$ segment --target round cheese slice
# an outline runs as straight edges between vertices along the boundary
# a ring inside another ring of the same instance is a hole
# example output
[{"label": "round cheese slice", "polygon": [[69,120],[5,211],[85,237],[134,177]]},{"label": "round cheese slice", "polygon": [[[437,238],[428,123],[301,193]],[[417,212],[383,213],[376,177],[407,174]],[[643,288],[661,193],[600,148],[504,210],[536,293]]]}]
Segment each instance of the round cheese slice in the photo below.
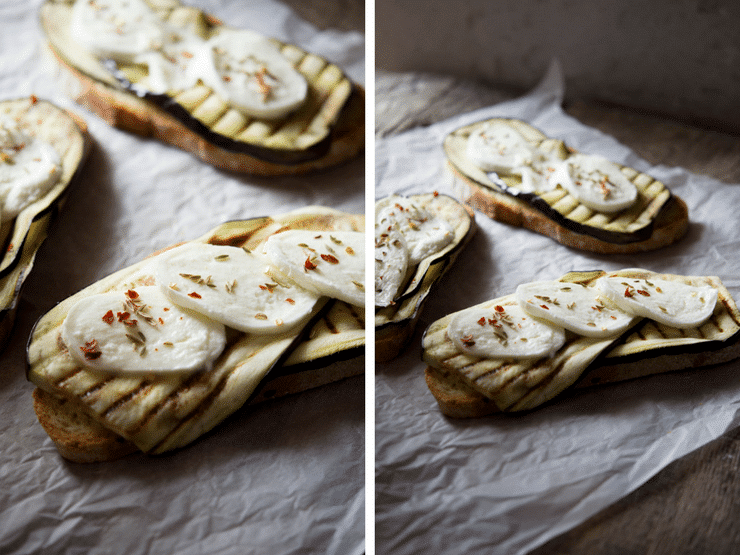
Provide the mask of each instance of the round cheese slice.
[{"label": "round cheese slice", "polygon": [[318,294],[341,300],[356,306],[364,307],[365,294],[364,233],[351,231],[326,231],[288,230],[269,237],[265,244],[265,253],[278,271],[301,286]]},{"label": "round cheese slice", "polygon": [[515,173],[518,168],[530,165],[535,155],[534,148],[517,130],[502,122],[494,121],[482,129],[471,134],[468,139],[466,155],[474,164],[484,171],[489,172],[497,172],[507,174]]},{"label": "round cheese slice", "polygon": [[506,306],[497,305],[489,308],[475,307],[459,312],[453,316],[448,326],[447,333],[452,342],[464,353],[485,358],[507,358],[530,359],[553,355],[565,343],[565,333],[563,329],[548,322],[532,316],[523,310],[520,306],[507,304]]},{"label": "round cheese slice", "polygon": [[561,185],[584,205],[596,211],[607,213],[618,212],[632,205],[637,200],[637,188],[621,171],[618,165],[601,156],[581,154],[575,154],[561,162],[550,177],[550,182],[554,185]]},{"label": "round cheese slice", "polygon": [[248,252],[238,247],[218,246],[201,243],[187,243],[161,256],[155,271],[156,278],[165,295],[174,303],[205,315],[230,327],[245,332],[260,334],[279,333],[305,322],[310,316],[319,298],[318,294],[283,280],[278,281],[270,270],[269,260],[262,254]]},{"label": "round cheese slice", "polygon": [[157,286],[148,286],[126,291],[114,291],[82,298],[71,308],[62,325],[61,336],[74,360],[87,367],[115,372],[177,372],[209,369],[226,345],[225,329],[223,325],[196,313],[180,308],[167,299]]},{"label": "round cheese slice", "polygon": [[2,121],[0,125],[0,219],[5,220],[14,218],[26,207],[46,194],[58,181],[61,175],[61,158],[52,145],[17,129],[11,121]]},{"label": "round cheese slice", "polygon": [[224,100],[249,116],[264,119],[274,119],[282,117],[295,110],[305,101],[308,90],[307,81],[282,54],[277,46],[268,38],[249,30],[223,29],[206,43],[203,79]]},{"label": "round cheese slice", "polygon": [[380,230],[376,226],[375,249],[375,305],[384,307],[391,305],[404,281],[408,267],[408,250],[403,235],[397,230],[392,228],[388,230],[384,229]]},{"label": "round cheese slice", "polygon": [[713,312],[718,298],[718,291],[709,285],[697,286],[675,281],[656,279],[639,279],[616,276],[604,276],[596,281],[595,286],[600,292],[624,310],[643,317],[649,318],[665,325],[678,328],[688,328],[700,326],[709,319]]},{"label": "round cheese slice", "polygon": [[395,229],[403,235],[408,251],[408,265],[416,265],[426,258],[440,251],[454,240],[454,231],[451,225],[445,219],[436,216],[429,211],[416,205],[410,200],[404,197],[396,195],[392,195],[376,203],[376,234],[386,232],[390,229]]},{"label": "round cheese slice", "polygon": [[142,0],[77,0],[72,8],[70,28],[71,38],[92,54],[100,58],[109,58],[123,62],[133,62],[136,55],[159,47],[163,41],[163,31],[160,20],[149,6]]},{"label": "round cheese slice", "polygon": [[520,306],[528,313],[583,336],[604,338],[618,335],[630,327],[635,321],[634,315],[623,311],[596,290],[577,284],[548,281],[540,281],[519,285],[516,290],[515,297]]}]

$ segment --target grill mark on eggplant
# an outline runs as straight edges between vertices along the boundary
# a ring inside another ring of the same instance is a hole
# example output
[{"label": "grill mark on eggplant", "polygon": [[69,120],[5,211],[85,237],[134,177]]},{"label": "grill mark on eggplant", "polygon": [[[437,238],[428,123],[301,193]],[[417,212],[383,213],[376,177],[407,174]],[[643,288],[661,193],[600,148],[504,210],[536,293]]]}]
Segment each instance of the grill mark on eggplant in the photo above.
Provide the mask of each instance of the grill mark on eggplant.
[{"label": "grill mark on eggplant", "polygon": [[60,389],[64,389],[64,382],[72,378],[79,373],[83,371],[83,369],[79,367],[74,368],[72,372],[58,379],[54,384],[54,386]]},{"label": "grill mark on eggplant", "polygon": [[365,320],[362,314],[358,313],[355,309],[354,306],[347,303],[346,305],[350,314],[353,318],[355,322],[359,327],[364,328],[365,324]]},{"label": "grill mark on eggplant", "polygon": [[113,378],[107,378],[95,384],[83,392],[79,395],[80,399],[84,399],[89,397],[95,393],[100,390],[113,380]]},{"label": "grill mark on eggplant", "polygon": [[133,400],[141,394],[145,395],[146,391],[150,389],[150,383],[144,380],[133,390],[128,393],[123,395],[119,398],[100,414],[101,418],[105,420],[109,415],[123,405]]}]

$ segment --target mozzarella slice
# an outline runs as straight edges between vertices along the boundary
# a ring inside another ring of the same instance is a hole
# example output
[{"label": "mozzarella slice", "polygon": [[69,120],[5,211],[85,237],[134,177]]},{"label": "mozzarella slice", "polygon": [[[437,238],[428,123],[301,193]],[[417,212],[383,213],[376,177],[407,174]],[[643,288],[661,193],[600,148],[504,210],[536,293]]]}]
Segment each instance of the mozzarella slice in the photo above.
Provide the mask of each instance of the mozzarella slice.
[{"label": "mozzarella slice", "polygon": [[156,286],[146,286],[134,290],[109,292],[83,298],[72,307],[62,325],[61,336],[74,360],[87,367],[118,372],[176,372],[208,369],[223,351],[226,343],[225,330],[223,325],[200,315],[180,308],[169,301]]},{"label": "mozzarella slice", "polygon": [[278,271],[299,285],[318,294],[338,299],[356,306],[364,307],[365,290],[364,251],[364,236],[363,232],[345,231],[325,231],[289,230],[269,237],[265,245],[265,253]]},{"label": "mozzarella slice", "polygon": [[269,272],[269,262],[263,254],[249,253],[240,248],[196,243],[189,243],[173,250],[170,254],[161,256],[155,271],[156,279],[165,294],[172,302],[205,315],[230,327],[244,332],[264,334],[281,332],[307,321],[320,295],[292,284],[276,281]]},{"label": "mozzarella slice", "polygon": [[603,157],[594,155],[575,154],[562,161],[550,178],[551,183],[562,186],[584,205],[596,211],[608,213],[618,212],[632,205],[637,198],[637,190],[635,186],[621,171],[617,165]]},{"label": "mozzarella slice", "polygon": [[402,234],[396,229],[387,230],[376,226],[375,247],[375,305],[384,307],[391,305],[404,281],[408,267],[408,249]]},{"label": "mozzarella slice", "polygon": [[554,354],[565,343],[565,331],[560,327],[531,316],[519,306],[507,304],[505,307],[500,305],[490,308],[475,307],[460,312],[453,316],[448,326],[447,335],[459,349],[468,354],[480,357],[493,358],[509,358],[532,359]]},{"label": "mozzarella slice", "polygon": [[534,147],[517,131],[503,122],[494,121],[481,130],[470,135],[467,142],[467,157],[477,166],[487,172],[498,172],[508,174],[514,173],[517,168],[530,165],[535,155]]},{"label": "mozzarella slice", "polygon": [[14,218],[26,207],[46,194],[59,180],[61,173],[61,158],[52,145],[18,130],[13,122],[0,122],[0,219],[4,220]]},{"label": "mozzarella slice", "polygon": [[143,0],[77,0],[72,9],[70,29],[71,37],[92,54],[101,58],[110,58],[123,62],[133,62],[136,55],[151,49],[156,49],[162,44],[163,30],[159,18]]},{"label": "mozzarella slice", "polygon": [[515,297],[520,306],[528,313],[583,336],[592,337],[603,337],[616,336],[630,327],[635,321],[635,317],[630,313],[625,312],[606,299],[599,291],[577,284],[548,281],[541,281],[519,285],[516,290]]},{"label": "mozzarella slice", "polygon": [[148,70],[146,80],[142,83],[150,92],[159,94],[186,89],[196,85],[201,78],[210,72],[203,67],[206,47],[204,41],[198,37],[179,29],[172,28],[162,23],[161,29],[162,34],[158,48],[145,51],[135,57],[135,62],[146,65]]},{"label": "mozzarella slice", "polygon": [[249,30],[223,29],[220,33],[209,40],[204,51],[205,58],[202,65],[204,70],[203,79],[218,94],[227,102],[236,107],[249,116],[266,119],[274,119],[282,117],[293,111],[303,103],[307,96],[308,85],[306,80],[282,54],[277,46],[267,38]]},{"label": "mozzarella slice", "polygon": [[451,225],[444,219],[436,216],[429,211],[417,206],[410,200],[404,197],[396,195],[392,195],[376,203],[376,227],[381,230],[395,229],[402,234],[409,252],[408,257],[408,265],[416,265],[429,256],[437,253],[454,240],[454,231]]},{"label": "mozzarella slice", "polygon": [[708,320],[714,310],[718,296],[717,290],[710,286],[695,286],[680,282],[656,279],[639,279],[616,276],[609,277],[605,276],[596,280],[595,287],[625,311],[654,320],[665,325],[678,328],[689,328],[699,326]]}]

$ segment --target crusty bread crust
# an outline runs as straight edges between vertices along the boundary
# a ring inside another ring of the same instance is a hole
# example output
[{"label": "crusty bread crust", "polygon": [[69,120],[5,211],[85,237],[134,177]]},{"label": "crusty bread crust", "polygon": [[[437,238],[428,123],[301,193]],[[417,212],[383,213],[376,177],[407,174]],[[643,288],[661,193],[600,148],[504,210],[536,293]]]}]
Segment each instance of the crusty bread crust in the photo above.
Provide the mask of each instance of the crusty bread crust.
[{"label": "crusty bread crust", "polygon": [[680,198],[673,195],[654,220],[652,234],[647,240],[624,243],[613,243],[585,234],[574,231],[556,222],[543,213],[524,202],[509,195],[497,192],[474,181],[463,174],[452,163],[447,164],[454,177],[454,189],[458,198],[492,219],[511,225],[526,228],[551,238],[565,246],[599,254],[631,254],[655,250],[669,245],[681,239],[688,230],[689,222],[687,204]]}]

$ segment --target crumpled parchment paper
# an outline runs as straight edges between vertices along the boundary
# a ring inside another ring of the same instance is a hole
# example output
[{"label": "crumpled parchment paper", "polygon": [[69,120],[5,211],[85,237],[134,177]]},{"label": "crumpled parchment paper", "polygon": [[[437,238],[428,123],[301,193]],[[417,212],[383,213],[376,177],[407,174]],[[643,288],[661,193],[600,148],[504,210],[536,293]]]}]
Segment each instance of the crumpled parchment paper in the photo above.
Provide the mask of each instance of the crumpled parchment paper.
[{"label": "crumpled parchment paper", "polygon": [[[364,379],[358,377],[237,413],[214,431],[187,448],[163,457],[135,455],[113,463],[78,465],[63,461],[36,419],[30,398],[33,387],[25,378],[25,344],[35,320],[60,301],[89,284],[168,245],[198,237],[227,220],[275,214],[313,204],[330,206],[349,212],[364,212],[364,161],[362,157],[332,170],[297,178],[255,178],[222,172],[179,150],[113,129],[65,96],[65,83],[46,51],[37,19],[41,0],[24,2],[0,0],[0,99],[26,97],[32,94],[72,110],[85,118],[95,143],[80,181],[71,190],[64,209],[43,246],[24,290],[10,347],[0,354],[0,553],[65,553],[190,554],[297,553],[361,554],[364,550]],[[360,33],[316,30],[277,0],[193,2],[233,26],[256,29],[325,56],[342,66],[356,82],[364,83],[364,36]]]},{"label": "crumpled parchment paper", "polygon": [[568,271],[641,267],[665,273],[719,276],[737,301],[740,297],[740,222],[735,211],[740,204],[740,188],[677,168],[649,165],[612,138],[569,117],[561,110],[564,82],[556,61],[538,87],[526,96],[380,141],[376,145],[376,199],[392,193],[409,194],[436,191],[456,196],[445,167],[442,140],[451,131],[466,124],[496,116],[520,118],[582,152],[601,154],[656,177],[689,204],[691,225],[688,233],[679,244],[654,252],[630,256],[595,255],[567,248],[539,234],[502,224],[477,213],[478,231],[427,303],[412,344],[399,359],[376,367],[376,539],[378,553],[409,554],[522,554],[573,527],[641,485],[669,463],[739,425],[740,361],[703,369],[653,377],[580,392],[528,414],[460,420],[444,418],[425,384],[420,356],[420,336],[429,324],[447,314],[513,291],[520,282],[557,278]]}]

